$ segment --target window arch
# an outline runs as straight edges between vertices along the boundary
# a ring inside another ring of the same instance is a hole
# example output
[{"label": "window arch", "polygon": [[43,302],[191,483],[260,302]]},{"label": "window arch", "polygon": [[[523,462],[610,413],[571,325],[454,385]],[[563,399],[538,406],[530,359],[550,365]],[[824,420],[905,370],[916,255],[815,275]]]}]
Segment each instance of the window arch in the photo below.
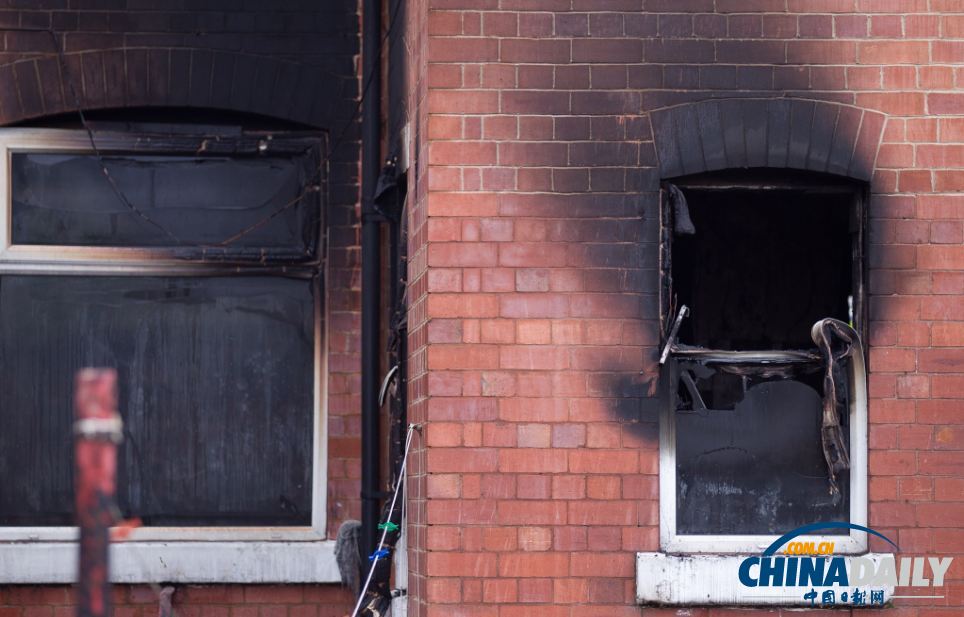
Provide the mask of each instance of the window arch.
[{"label": "window arch", "polygon": [[868,182],[872,175],[885,118],[884,114],[837,103],[799,99],[774,98],[770,99],[741,98],[737,99],[717,99],[665,108],[650,113],[661,178],[668,178],[726,169],[755,168],[795,169],[829,173]]}]

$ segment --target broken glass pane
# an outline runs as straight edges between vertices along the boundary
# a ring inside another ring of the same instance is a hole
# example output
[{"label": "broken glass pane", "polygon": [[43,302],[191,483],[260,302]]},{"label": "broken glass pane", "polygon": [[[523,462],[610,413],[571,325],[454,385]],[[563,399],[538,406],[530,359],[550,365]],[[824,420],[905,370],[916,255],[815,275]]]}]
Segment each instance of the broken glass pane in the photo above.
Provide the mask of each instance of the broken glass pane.
[{"label": "broken glass pane", "polygon": [[[271,157],[227,157],[179,155],[105,155],[104,164],[119,189],[136,212],[116,195],[95,154],[67,153],[13,153],[12,158],[12,238],[14,244],[116,247],[168,247],[182,250],[186,256],[200,255],[203,246],[205,255],[218,255],[259,257],[262,251],[275,258],[306,258],[314,254],[319,224],[319,192],[310,188],[319,183],[317,159],[308,155],[295,158]],[[225,242],[247,230],[241,237]]]},{"label": "broken glass pane", "polygon": [[124,516],[140,516],[146,525],[310,525],[313,432],[314,306],[312,281],[277,277],[137,277],[5,276],[0,279],[0,478],[0,525],[68,525],[72,523],[72,392],[75,371],[82,367],[115,367],[119,373],[119,406],[126,430],[118,461],[118,500]]},{"label": "broken glass pane", "polygon": [[777,534],[814,521],[849,520],[849,471],[838,473],[840,495],[830,495],[826,464],[821,444],[822,376],[819,363],[796,366],[780,376],[758,366],[710,365],[699,362],[680,361],[676,412],[677,508],[677,534]]}]

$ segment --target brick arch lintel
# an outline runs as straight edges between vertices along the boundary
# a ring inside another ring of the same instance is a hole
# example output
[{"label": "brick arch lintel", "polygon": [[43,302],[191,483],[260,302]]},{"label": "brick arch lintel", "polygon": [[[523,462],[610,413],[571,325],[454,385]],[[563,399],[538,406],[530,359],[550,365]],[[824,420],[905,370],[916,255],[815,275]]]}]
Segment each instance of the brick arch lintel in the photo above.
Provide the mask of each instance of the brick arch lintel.
[{"label": "brick arch lintel", "polygon": [[63,61],[55,55],[24,59],[0,66],[0,125],[75,111],[127,107],[193,107],[254,113],[329,129],[336,118],[346,117],[344,93],[350,101],[353,76],[328,75],[323,68],[271,57],[215,50],[171,48],[116,48],[64,54]]},{"label": "brick arch lintel", "polygon": [[776,98],[739,98],[715,99],[669,107],[650,112],[661,179],[724,169],[758,167],[785,168],[824,172],[866,181],[871,179],[886,117],[881,113],[835,102],[780,97]]}]

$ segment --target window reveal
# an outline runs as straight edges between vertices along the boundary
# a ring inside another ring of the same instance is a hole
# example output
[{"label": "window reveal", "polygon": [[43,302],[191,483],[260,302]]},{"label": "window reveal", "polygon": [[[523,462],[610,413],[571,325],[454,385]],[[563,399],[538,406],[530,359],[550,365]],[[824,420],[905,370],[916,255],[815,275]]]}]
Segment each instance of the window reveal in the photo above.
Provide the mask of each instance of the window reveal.
[{"label": "window reveal", "polygon": [[768,178],[759,183],[696,179],[682,188],[666,185],[663,215],[663,306],[666,365],[675,438],[676,535],[772,535],[809,522],[850,519],[851,480],[848,459],[851,358],[862,351],[856,333],[848,324],[862,321],[861,215],[853,187],[845,186],[818,193],[805,183],[777,183]]}]

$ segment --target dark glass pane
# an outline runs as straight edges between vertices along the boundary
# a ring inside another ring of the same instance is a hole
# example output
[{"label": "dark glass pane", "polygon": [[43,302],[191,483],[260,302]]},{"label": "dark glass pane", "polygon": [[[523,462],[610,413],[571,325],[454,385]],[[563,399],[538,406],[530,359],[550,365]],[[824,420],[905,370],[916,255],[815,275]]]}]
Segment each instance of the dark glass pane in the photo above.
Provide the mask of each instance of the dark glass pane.
[{"label": "dark glass pane", "polygon": [[119,459],[118,497],[124,515],[141,517],[147,525],[305,525],[310,523],[314,352],[312,282],[278,277],[81,277],[7,276],[0,278],[0,518],[0,525],[60,525],[72,523],[72,376],[81,366],[116,367],[119,372],[120,408],[126,432]]},{"label": "dark glass pane", "polygon": [[702,404],[687,403],[684,409],[676,410],[677,501],[677,534],[781,534],[808,523],[849,520],[849,473],[838,473],[839,496],[830,496],[827,469],[821,446],[821,372],[817,370],[791,378],[745,377],[695,363],[680,362],[680,371],[688,371]]},{"label": "dark glass pane", "polygon": [[[88,154],[16,153],[12,155],[13,244],[128,247],[178,247],[188,255],[200,254],[199,246],[207,247],[206,254],[257,257],[263,251],[274,257],[304,258],[314,251],[319,220],[319,193],[312,190],[298,202],[306,186],[317,184],[317,162],[310,155],[297,158],[235,158],[164,155],[105,156],[106,166],[122,193],[137,210],[162,227],[163,231],[130,209],[116,196],[96,157]],[[273,215],[271,219],[226,246],[222,243]]]}]

